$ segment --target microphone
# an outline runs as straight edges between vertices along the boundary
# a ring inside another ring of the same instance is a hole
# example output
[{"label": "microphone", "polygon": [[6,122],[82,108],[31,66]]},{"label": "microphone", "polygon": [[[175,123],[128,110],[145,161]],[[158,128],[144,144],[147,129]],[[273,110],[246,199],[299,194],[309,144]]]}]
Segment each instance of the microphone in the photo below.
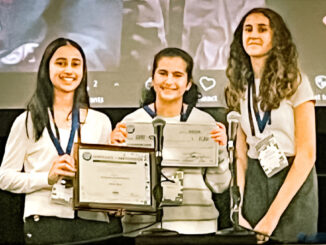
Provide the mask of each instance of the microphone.
[{"label": "microphone", "polygon": [[165,120],[164,120],[160,118],[157,118],[152,121],[152,123],[154,128],[155,140],[155,145],[156,157],[162,157],[163,144],[164,138],[163,134],[164,128],[166,123]]},{"label": "microphone", "polygon": [[229,139],[228,144],[228,148],[233,148],[233,143],[236,137],[237,130],[239,122],[240,117],[241,117],[240,113],[239,113],[235,111],[232,111],[227,114],[228,130],[228,137]]}]

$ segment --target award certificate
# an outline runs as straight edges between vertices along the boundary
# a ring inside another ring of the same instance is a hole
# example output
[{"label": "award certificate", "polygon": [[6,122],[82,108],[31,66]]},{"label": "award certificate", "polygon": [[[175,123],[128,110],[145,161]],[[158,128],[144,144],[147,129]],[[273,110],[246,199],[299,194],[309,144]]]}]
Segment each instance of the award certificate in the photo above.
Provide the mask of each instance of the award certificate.
[{"label": "award certificate", "polygon": [[154,207],[154,201],[152,197],[152,190],[154,186],[153,170],[154,166],[153,162],[154,153],[153,149],[122,147],[103,145],[97,145],[79,144],[77,158],[78,165],[77,178],[77,186],[75,186],[75,209],[98,209],[102,210],[109,209],[122,209],[134,211],[153,211]]},{"label": "award certificate", "polygon": [[[164,137],[162,154],[163,154],[162,166],[187,167],[214,167],[218,165],[218,144],[210,137],[210,133],[215,126],[215,124],[193,124],[181,122],[176,123],[167,123],[164,128],[163,133]],[[126,141],[126,146],[145,147],[154,147],[154,129],[152,123],[127,122],[126,124],[128,135]]]}]

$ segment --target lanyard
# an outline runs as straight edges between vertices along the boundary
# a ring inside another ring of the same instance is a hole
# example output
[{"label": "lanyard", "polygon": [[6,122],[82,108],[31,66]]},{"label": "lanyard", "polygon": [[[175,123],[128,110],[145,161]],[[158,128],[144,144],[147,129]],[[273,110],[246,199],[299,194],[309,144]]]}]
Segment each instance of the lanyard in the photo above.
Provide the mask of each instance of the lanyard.
[{"label": "lanyard", "polygon": [[253,83],[249,83],[248,88],[248,107],[249,119],[252,136],[255,136],[255,131],[252,117],[251,104],[251,84],[253,84],[252,93],[253,97],[252,101],[253,103],[253,107],[256,120],[260,133],[263,133],[268,121],[269,126],[270,124],[271,126],[271,110],[267,111],[264,112],[264,115],[262,119],[261,120],[260,114],[258,108],[258,106],[256,94],[256,89],[255,82],[251,82]]},{"label": "lanyard", "polygon": [[48,123],[47,128],[51,139],[57,151],[60,156],[66,154],[70,154],[71,152],[74,139],[76,130],[79,128],[79,109],[75,108],[74,108],[72,112],[72,124],[69,139],[68,144],[66,150],[66,152],[64,152],[57,137],[55,137],[52,131],[50,124],[50,122]]},{"label": "lanyard", "polygon": [[[186,111],[187,112],[183,113],[184,108],[182,104],[182,106],[180,114],[180,121],[182,122],[186,122],[193,108],[193,106],[188,106]],[[154,111],[147,105],[146,105],[142,108],[153,118],[155,118],[157,116],[156,112],[156,105],[154,101],[154,109],[155,111]]]}]

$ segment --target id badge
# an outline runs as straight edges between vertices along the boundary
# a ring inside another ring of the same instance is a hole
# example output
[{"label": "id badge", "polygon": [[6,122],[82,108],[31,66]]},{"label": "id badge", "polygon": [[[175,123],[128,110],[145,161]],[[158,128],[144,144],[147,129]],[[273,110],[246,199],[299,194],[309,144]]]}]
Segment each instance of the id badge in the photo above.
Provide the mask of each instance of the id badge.
[{"label": "id badge", "polygon": [[61,204],[69,204],[72,202],[73,194],[73,188],[69,183],[68,184],[69,180],[63,179],[59,179],[59,181],[55,184],[53,185],[51,195],[51,199],[54,203]]},{"label": "id badge", "polygon": [[171,206],[177,206],[182,204],[183,198],[183,184],[184,172],[182,171],[178,171],[172,176],[168,178],[172,181],[166,181],[162,182],[163,192],[163,198],[161,203],[162,205]]},{"label": "id badge", "polygon": [[283,169],[288,166],[288,162],[286,157],[283,151],[280,150],[278,143],[276,139],[273,135],[270,135],[257,143],[256,148],[256,149],[258,153],[258,157],[260,164],[268,178],[272,177],[274,175],[279,172]]}]

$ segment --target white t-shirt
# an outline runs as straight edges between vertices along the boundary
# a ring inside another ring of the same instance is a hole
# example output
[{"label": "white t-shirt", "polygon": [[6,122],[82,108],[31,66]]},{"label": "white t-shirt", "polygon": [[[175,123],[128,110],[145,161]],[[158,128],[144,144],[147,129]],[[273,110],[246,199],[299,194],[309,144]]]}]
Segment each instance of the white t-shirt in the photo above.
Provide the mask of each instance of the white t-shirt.
[{"label": "white t-shirt", "polygon": [[[249,146],[248,155],[250,158],[257,159],[258,155],[255,146],[259,141],[271,134],[275,136],[280,148],[285,154],[287,156],[295,156],[295,140],[294,109],[295,107],[307,101],[314,100],[314,95],[307,76],[302,75],[302,81],[294,95],[291,98],[282,100],[279,107],[279,108],[271,110],[271,124],[267,123],[264,131],[260,133],[257,122],[251,102],[251,110],[255,133],[255,136],[252,136],[250,125],[248,110],[248,87],[245,93],[245,99],[240,100],[240,109],[241,115],[240,124],[246,136],[246,140]],[[256,92],[258,92],[260,80],[256,78],[255,82],[256,86]],[[263,114],[258,106],[261,118],[262,118]]]},{"label": "white t-shirt", "polygon": [[[48,174],[54,159],[58,154],[46,129],[45,128],[40,139],[36,143],[33,137],[33,129],[30,114],[28,120],[28,126],[29,138],[27,137],[25,123],[26,111],[16,118],[8,138],[2,163],[0,169],[0,189],[10,191],[16,193],[26,193],[25,202],[24,218],[33,215],[54,216],[62,218],[74,218],[74,211],[71,205],[56,204],[51,201],[51,187],[48,183]],[[105,114],[89,109],[85,123],[81,126],[81,140],[85,143],[93,143],[108,144],[111,131],[111,124],[110,120]],[[62,147],[65,151],[70,131],[71,130],[59,129],[60,137],[62,143]],[[99,220],[107,219],[107,217],[94,217],[94,219]],[[77,132],[74,140],[77,141]],[[53,122],[51,122],[53,130]],[[24,168],[24,172],[20,172]]]}]

